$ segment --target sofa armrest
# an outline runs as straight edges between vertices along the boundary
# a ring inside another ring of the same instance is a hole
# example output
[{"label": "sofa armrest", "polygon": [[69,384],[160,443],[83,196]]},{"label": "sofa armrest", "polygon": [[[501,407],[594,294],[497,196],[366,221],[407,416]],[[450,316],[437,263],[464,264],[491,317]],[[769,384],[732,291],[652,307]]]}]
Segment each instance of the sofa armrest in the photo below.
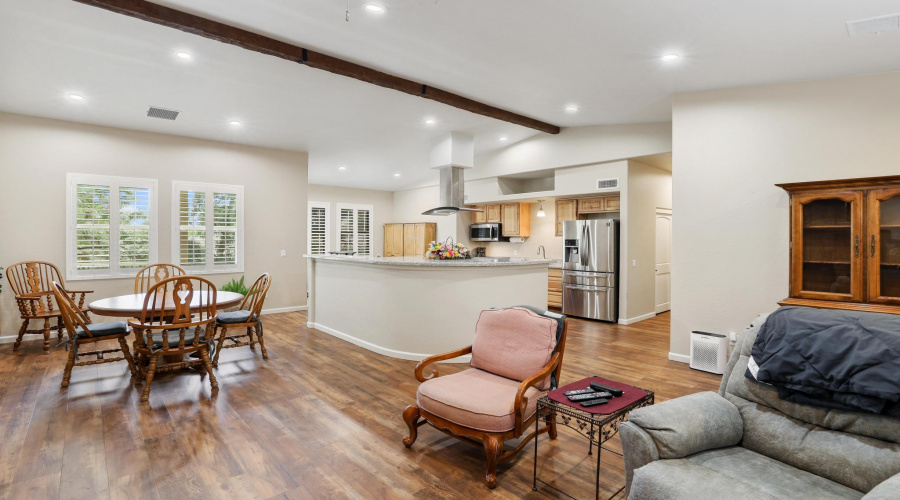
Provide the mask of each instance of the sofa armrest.
[{"label": "sofa armrest", "polygon": [[632,411],[629,416],[629,422],[641,428],[653,441],[660,459],[672,459],[679,458],[703,451],[735,445],[742,440],[743,432],[743,422],[739,411],[732,403],[712,392],[704,392],[678,398],[651,406]]},{"label": "sofa armrest", "polygon": [[619,427],[619,433],[622,445],[625,470],[625,498],[629,494],[635,470],[659,459],[657,447],[648,433],[634,423],[628,422],[623,422]]},{"label": "sofa armrest", "polygon": [[900,472],[879,484],[865,495],[861,500],[891,500],[900,498]]}]

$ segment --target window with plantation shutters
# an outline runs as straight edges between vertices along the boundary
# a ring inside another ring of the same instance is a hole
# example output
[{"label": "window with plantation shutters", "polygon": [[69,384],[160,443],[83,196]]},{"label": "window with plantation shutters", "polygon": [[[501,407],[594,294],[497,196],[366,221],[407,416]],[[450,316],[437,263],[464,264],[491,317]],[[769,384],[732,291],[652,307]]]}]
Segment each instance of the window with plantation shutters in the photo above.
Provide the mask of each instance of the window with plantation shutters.
[{"label": "window with plantation shutters", "polygon": [[308,254],[326,254],[330,249],[330,237],[329,222],[330,203],[310,201],[308,204]]},{"label": "window with plantation shutters", "polygon": [[173,181],[173,247],[172,252],[177,264],[193,273],[230,272],[243,272],[243,187],[239,186]]},{"label": "window with plantation shutters", "polygon": [[157,253],[157,180],[78,174],[67,174],[67,260],[66,273],[68,279],[131,277],[141,268],[155,261]]},{"label": "window with plantation shutters", "polygon": [[372,240],[371,229],[373,214],[373,206],[367,205],[336,204],[338,218],[337,222],[339,237],[339,250],[355,252],[360,255],[371,255]]}]

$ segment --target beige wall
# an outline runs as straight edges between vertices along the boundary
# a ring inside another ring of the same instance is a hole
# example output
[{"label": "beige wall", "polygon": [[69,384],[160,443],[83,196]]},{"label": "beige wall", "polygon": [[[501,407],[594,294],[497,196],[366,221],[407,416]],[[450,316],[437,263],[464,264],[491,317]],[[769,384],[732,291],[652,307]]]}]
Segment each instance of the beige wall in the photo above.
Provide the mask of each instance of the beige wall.
[{"label": "beige wall", "polygon": [[451,237],[457,242],[469,245],[467,238],[468,219],[465,215],[431,216],[421,215],[425,211],[439,206],[439,191],[437,186],[427,187],[393,192],[393,214],[391,223],[433,222],[437,224],[437,238],[441,241]]},{"label": "beige wall", "polygon": [[308,200],[313,201],[330,203],[331,229],[331,250],[337,250],[339,242],[336,229],[336,222],[338,218],[335,207],[337,203],[373,205],[372,229],[373,233],[372,246],[373,255],[383,255],[383,224],[395,222],[393,218],[393,193],[389,191],[369,190],[310,184],[308,188]]},{"label": "beige wall", "polygon": [[655,297],[656,275],[655,271],[656,243],[656,208],[672,209],[672,176],[669,172],[634,161],[629,161],[628,171],[627,240],[628,253],[620,260],[620,267],[627,267],[626,320],[632,322],[655,315]]},{"label": "beige wall", "polygon": [[[171,261],[171,188],[173,180],[243,185],[245,201],[245,274],[250,281],[264,271],[272,273],[274,281],[266,303],[266,309],[295,307],[306,304],[306,266],[302,256],[306,248],[307,154],[142,132],[0,113],[0,178],[4,187],[0,200],[0,265],[5,266],[24,260],[46,260],[57,264],[64,274],[66,263],[65,181],[67,173],[114,175],[159,179],[159,261]],[[93,299],[133,292],[133,279],[70,281],[70,288],[94,290]],[[0,298],[2,336],[16,335],[20,322],[11,290],[5,285]],[[236,274],[214,274],[207,277],[218,285],[224,284]],[[286,257],[280,257],[280,250],[288,252]]]},{"label": "beige wall", "polygon": [[788,195],[774,183],[894,175],[900,170],[900,72],[829,80],[681,94],[675,95],[673,111],[674,160],[673,171],[674,203],[671,352],[682,361],[689,352],[689,336],[691,329],[717,332],[740,331],[758,314],[775,310],[776,302],[788,295],[789,250]]}]

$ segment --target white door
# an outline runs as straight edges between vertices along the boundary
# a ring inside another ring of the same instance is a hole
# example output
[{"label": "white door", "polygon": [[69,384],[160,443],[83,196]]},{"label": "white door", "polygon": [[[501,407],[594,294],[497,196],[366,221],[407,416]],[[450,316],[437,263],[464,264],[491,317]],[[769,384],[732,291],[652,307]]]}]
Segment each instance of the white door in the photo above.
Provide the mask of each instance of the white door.
[{"label": "white door", "polygon": [[656,261],[655,312],[658,314],[667,311],[671,309],[671,240],[672,214],[671,210],[658,209],[656,217]]}]

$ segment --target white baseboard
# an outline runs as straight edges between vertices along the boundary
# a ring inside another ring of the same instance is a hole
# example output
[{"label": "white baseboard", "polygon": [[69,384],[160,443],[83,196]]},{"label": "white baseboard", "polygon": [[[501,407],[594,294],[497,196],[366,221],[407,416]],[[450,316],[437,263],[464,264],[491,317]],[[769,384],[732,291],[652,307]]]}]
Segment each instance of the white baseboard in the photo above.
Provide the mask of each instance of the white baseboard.
[{"label": "white baseboard", "polygon": [[308,306],[305,305],[301,306],[294,306],[281,308],[263,309],[261,312],[262,315],[271,314],[283,313],[307,310]]},{"label": "white baseboard", "polygon": [[[394,358],[415,361],[419,361],[434,354],[422,354],[399,351],[382,347],[320,324],[314,323],[307,323],[308,327],[318,330],[382,355]],[[467,363],[471,360],[471,355],[464,355],[449,361],[442,362]]]},{"label": "white baseboard", "polygon": [[[43,340],[43,334],[25,334],[23,337],[23,342],[33,340]],[[11,336],[0,336],[0,344],[14,343],[18,335],[13,335]],[[56,336],[55,332],[52,332],[51,337],[51,341],[56,341]]]},{"label": "white baseboard", "polygon": [[674,361],[684,363],[690,363],[690,356],[686,355],[669,352],[668,357],[668,359]]},{"label": "white baseboard", "polygon": [[618,323],[624,325],[628,325],[642,321],[652,318],[656,316],[655,311],[650,313],[646,314],[632,318],[624,318],[620,319]]}]

